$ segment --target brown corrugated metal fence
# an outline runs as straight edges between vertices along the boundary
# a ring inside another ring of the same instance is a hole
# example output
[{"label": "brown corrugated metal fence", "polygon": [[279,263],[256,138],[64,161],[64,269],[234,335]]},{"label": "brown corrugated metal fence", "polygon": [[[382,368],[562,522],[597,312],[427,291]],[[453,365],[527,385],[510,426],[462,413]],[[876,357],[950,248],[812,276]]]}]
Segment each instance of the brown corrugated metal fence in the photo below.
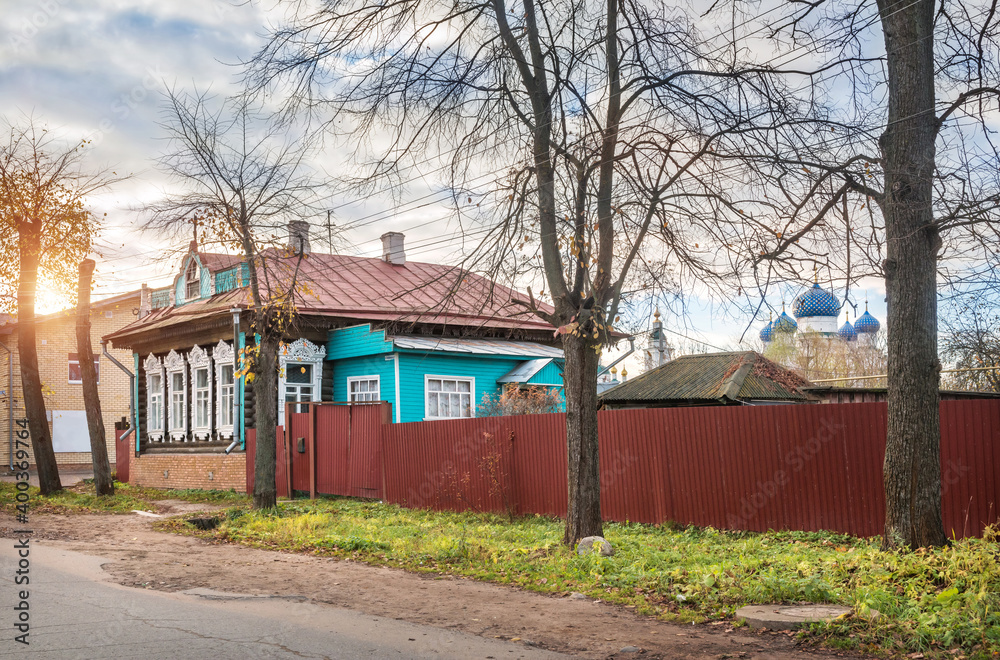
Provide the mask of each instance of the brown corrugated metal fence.
[{"label": "brown corrugated metal fence", "polygon": [[[881,476],[886,428],[885,403],[848,404],[678,408],[602,411],[599,415],[602,509],[605,520],[658,523],[670,520],[684,524],[762,531],[769,529],[829,530],[868,537],[882,533],[884,504]],[[406,506],[519,514],[565,515],[567,494],[566,477],[565,414],[555,414],[390,424],[388,405],[321,405],[288,416],[294,490],[309,491],[313,433],[316,447],[314,485],[318,493],[380,498]],[[985,526],[996,522],[1000,491],[1000,400],[942,401],[943,515],[948,536],[980,535]],[[278,428],[278,494],[286,491],[283,429]],[[252,460],[248,460],[248,488],[252,488]],[[247,451],[252,452],[252,433],[248,433]]]},{"label": "brown corrugated metal fence", "polygon": [[[669,520],[684,524],[762,531],[769,529],[830,530],[861,536],[879,535],[883,529],[884,499],[881,478],[886,428],[885,403],[678,408],[604,411],[599,414],[603,518],[607,520],[658,523]],[[564,515],[566,508],[566,456],[563,414],[386,425],[383,448],[385,500],[407,506],[504,512]],[[1000,401],[942,401],[943,516],[948,533],[957,537],[980,534],[987,524],[996,523],[1000,491]],[[506,466],[499,481],[489,469],[490,461]]]}]

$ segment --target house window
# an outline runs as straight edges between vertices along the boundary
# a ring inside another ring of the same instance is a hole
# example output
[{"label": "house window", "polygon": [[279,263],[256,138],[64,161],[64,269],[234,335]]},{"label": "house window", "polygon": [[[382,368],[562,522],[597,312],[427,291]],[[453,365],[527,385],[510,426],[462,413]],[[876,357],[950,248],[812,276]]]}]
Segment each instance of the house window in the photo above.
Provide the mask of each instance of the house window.
[{"label": "house window", "polygon": [[469,418],[474,417],[473,396],[475,389],[473,378],[457,378],[437,376],[425,376],[426,417],[430,419],[457,418]]},{"label": "house window", "polygon": [[233,423],[234,389],[234,368],[232,364],[222,364],[219,371],[220,377],[220,398],[219,421],[220,433],[228,430],[230,436]]},{"label": "house window", "polygon": [[[77,353],[68,353],[68,382],[71,384],[82,384],[82,373]],[[99,358],[95,357],[94,362],[98,383],[100,380]]]},{"label": "house window", "polygon": [[195,419],[194,426],[197,428],[206,428],[210,427],[210,395],[209,370],[206,366],[195,370],[194,375],[194,407]]},{"label": "house window", "polygon": [[150,435],[158,435],[158,439],[162,440],[163,420],[163,379],[160,373],[148,375],[148,418],[147,422]]},{"label": "house window", "polygon": [[[313,364],[295,363],[286,363],[285,390],[285,402],[307,402],[313,400]],[[304,412],[307,408],[301,405],[292,407],[292,412]]]},{"label": "house window", "polygon": [[362,376],[347,378],[348,401],[354,402],[359,401],[380,401],[379,376]]},{"label": "house window", "polygon": [[165,383],[163,361],[150,353],[143,363],[146,375],[146,412],[147,436],[150,441],[162,442],[164,438],[165,416],[165,396],[164,391]]},{"label": "house window", "polygon": [[187,367],[185,358],[172,349],[164,361],[166,374],[167,394],[167,404],[169,436],[171,441],[188,441],[188,421],[187,417],[188,405],[188,382]]},{"label": "house window", "polygon": [[188,354],[187,358],[192,381],[191,395],[192,399],[192,435],[195,440],[212,440],[212,405],[214,380],[212,376],[211,365],[211,359],[207,350],[196,344]]},{"label": "house window", "polygon": [[201,286],[200,277],[200,270],[196,261],[192,259],[185,273],[185,300],[188,301],[194,300],[200,297]]},{"label": "house window", "polygon": [[[321,401],[321,382],[325,353],[323,346],[314,344],[306,339],[301,338],[289,344],[283,344],[279,356],[279,364],[280,368],[278,396],[278,424],[284,425],[285,404],[290,402]],[[291,409],[303,411],[306,406],[296,406]]]},{"label": "house window", "polygon": [[234,435],[234,420],[237,416],[233,409],[238,399],[235,374],[235,357],[233,347],[221,340],[215,347],[212,355],[215,367],[215,378],[216,388],[215,392],[217,411],[216,417],[217,421],[216,435],[220,439],[232,439]]},{"label": "house window", "polygon": [[184,388],[183,373],[171,373],[171,431],[184,430],[186,394]]}]

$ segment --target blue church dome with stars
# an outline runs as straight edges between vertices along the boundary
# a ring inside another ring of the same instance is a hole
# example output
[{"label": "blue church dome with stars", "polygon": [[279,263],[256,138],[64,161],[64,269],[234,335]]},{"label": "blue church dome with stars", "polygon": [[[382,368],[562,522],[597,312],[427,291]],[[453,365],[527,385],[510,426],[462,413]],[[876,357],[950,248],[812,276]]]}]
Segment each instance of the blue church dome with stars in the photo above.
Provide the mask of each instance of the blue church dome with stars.
[{"label": "blue church dome with stars", "polygon": [[839,317],[840,303],[834,295],[820,287],[817,282],[810,289],[796,297],[792,304],[792,310],[796,319],[811,317]]},{"label": "blue church dome with stars", "polygon": [[762,341],[766,343],[771,341],[773,337],[773,321],[771,321],[760,331],[759,337]]},{"label": "blue church dome with stars", "polygon": [[857,332],[848,319],[838,331],[838,336],[842,339],[849,342],[857,340]]},{"label": "blue church dome with stars", "polygon": [[869,313],[866,305],[866,310],[861,316],[857,318],[854,327],[857,333],[862,334],[874,334],[878,332],[880,328],[880,324],[878,320]]},{"label": "blue church dome with stars", "polygon": [[773,332],[780,333],[792,333],[796,331],[798,327],[796,321],[791,318],[785,311],[782,311],[781,315],[776,319],[773,325]]}]

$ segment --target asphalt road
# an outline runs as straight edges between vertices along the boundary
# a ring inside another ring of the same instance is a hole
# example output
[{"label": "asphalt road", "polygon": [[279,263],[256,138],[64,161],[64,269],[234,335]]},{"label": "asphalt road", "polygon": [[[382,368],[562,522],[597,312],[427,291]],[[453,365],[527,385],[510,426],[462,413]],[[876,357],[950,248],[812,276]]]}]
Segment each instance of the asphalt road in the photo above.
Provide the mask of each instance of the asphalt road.
[{"label": "asphalt road", "polygon": [[[0,658],[77,659],[98,660],[206,658],[213,660],[265,658],[363,658],[550,659],[570,657],[514,643],[482,638],[473,635],[361,614],[353,611],[305,601],[294,596],[251,596],[199,590],[171,593],[125,587],[105,581],[100,565],[109,560],[29,543],[29,585],[14,585],[18,564],[16,540],[0,538],[0,582],[3,586],[0,596]],[[16,642],[21,590],[28,590],[29,645]]]}]

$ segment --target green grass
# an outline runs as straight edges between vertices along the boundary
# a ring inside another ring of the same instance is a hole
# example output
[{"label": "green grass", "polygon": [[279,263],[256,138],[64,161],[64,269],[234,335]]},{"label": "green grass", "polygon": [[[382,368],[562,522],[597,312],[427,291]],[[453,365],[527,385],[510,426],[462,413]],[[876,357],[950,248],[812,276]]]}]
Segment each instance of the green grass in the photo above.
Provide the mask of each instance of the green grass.
[{"label": "green grass", "polygon": [[[115,482],[115,494],[110,497],[97,497],[91,479],[45,497],[40,496],[38,488],[31,487],[27,490],[29,515],[40,513],[129,513],[134,510],[151,511],[156,507],[151,503],[157,500],[176,499],[192,502],[230,506],[245,504],[250,500],[246,495],[230,491],[166,490],[146,488]],[[16,499],[17,489],[14,483],[0,483],[0,510],[9,515],[14,515],[18,503]]]},{"label": "green grass", "polygon": [[[562,521],[530,516],[510,522],[506,517],[471,513],[434,512],[335,497],[313,503],[298,501],[281,504],[278,512],[266,513],[231,508],[218,529],[200,533],[179,519],[157,524],[163,528],[262,547],[352,558],[414,571],[454,574],[551,593],[581,592],[595,598],[634,607],[637,612],[685,622],[732,618],[735,609],[745,604],[777,602],[821,602],[847,605],[858,613],[828,625],[817,625],[802,634],[830,645],[897,657],[920,652],[929,657],[990,658],[1000,656],[1000,552],[995,531],[984,540],[963,540],[946,549],[908,553],[882,552],[877,541],[823,533],[775,532],[764,534],[722,532],[714,529],[606,523],[605,534],[617,550],[614,557],[579,556],[561,545]],[[881,614],[871,621],[871,610]]]}]

